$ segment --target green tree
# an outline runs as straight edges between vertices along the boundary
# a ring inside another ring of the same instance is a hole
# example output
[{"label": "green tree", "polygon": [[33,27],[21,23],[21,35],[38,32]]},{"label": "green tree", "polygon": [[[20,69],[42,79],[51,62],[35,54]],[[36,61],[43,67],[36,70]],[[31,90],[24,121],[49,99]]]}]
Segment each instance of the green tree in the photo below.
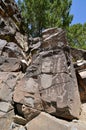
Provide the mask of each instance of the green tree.
[{"label": "green tree", "polygon": [[49,23],[50,27],[56,27],[54,26],[60,27],[66,29],[68,28],[66,27],[70,27],[69,26],[72,21],[73,17],[74,16],[70,14],[71,4],[72,6],[72,0],[53,0],[51,3],[50,12],[50,16],[49,21],[50,19]]},{"label": "green tree", "polygon": [[48,16],[49,1],[47,0],[22,0],[24,1],[18,0],[18,5],[21,11],[23,17],[25,21],[25,24],[27,28],[29,33],[34,36],[41,35],[42,30],[45,28],[46,28],[46,27]]},{"label": "green tree", "polygon": [[61,27],[65,29],[67,29],[67,28],[71,22],[73,18],[73,15],[70,15],[70,9],[72,4],[72,0],[18,0],[18,5],[21,10],[22,14],[22,15],[24,18],[26,27],[29,33],[33,36],[40,36],[43,29],[45,29],[49,27]]},{"label": "green tree", "polygon": [[69,44],[73,47],[77,48],[86,49],[86,23],[83,24],[83,25],[79,23],[77,24],[72,25],[68,28],[68,32],[67,32]]}]

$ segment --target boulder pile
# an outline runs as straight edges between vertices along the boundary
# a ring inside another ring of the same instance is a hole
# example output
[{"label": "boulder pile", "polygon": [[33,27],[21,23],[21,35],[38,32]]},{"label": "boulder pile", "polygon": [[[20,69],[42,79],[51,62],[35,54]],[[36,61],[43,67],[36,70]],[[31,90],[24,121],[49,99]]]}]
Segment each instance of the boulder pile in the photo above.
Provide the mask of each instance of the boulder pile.
[{"label": "boulder pile", "polygon": [[46,130],[50,129],[51,130],[86,130],[86,88],[86,61],[85,56],[86,52],[81,50],[76,50],[69,47],[67,41],[65,31],[61,29],[53,28],[47,29],[42,32],[42,37],[33,38],[29,38],[25,35],[25,31],[23,29],[22,18],[17,6],[13,0],[0,0],[0,130]]}]

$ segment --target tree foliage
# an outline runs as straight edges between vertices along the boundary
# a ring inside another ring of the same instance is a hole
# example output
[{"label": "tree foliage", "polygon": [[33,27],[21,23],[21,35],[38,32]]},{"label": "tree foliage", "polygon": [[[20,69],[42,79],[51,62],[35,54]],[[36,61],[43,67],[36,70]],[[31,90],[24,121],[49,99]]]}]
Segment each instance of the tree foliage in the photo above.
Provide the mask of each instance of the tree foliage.
[{"label": "tree foliage", "polygon": [[47,24],[48,19],[48,15],[49,1],[47,0],[21,0],[23,1],[19,0],[18,1],[18,5],[21,11],[22,15],[24,18],[24,22],[27,28],[29,33],[33,36],[37,36],[37,35],[39,36],[40,35],[42,30],[45,28],[46,28],[46,27],[48,23]]},{"label": "tree foliage", "polygon": [[70,15],[70,11],[72,3],[72,0],[53,0],[53,3],[52,1],[51,6],[50,10],[52,10],[49,12],[52,12],[48,14],[50,14],[50,19],[49,17],[50,21],[49,23],[50,27],[51,27],[55,26],[64,28],[65,30],[68,26],[69,28],[70,23],[72,22],[73,16],[74,15]]},{"label": "tree foliage", "polygon": [[70,15],[70,9],[72,4],[72,0],[18,0],[18,5],[21,10],[22,14],[22,17],[23,15],[25,21],[24,21],[27,28],[32,36],[37,36],[41,35],[42,30],[47,28],[50,27],[61,27],[66,29],[70,24],[73,18],[73,15]]},{"label": "tree foliage", "polygon": [[83,25],[79,23],[77,24],[71,25],[68,29],[68,34],[67,32],[68,36],[68,39],[71,46],[77,48],[86,49],[86,23],[83,24]]},{"label": "tree foliage", "polygon": [[66,30],[67,32],[68,40],[70,45],[73,47],[79,48],[86,49],[86,23],[82,25],[83,24],[80,24],[70,25],[72,21],[73,17],[74,16],[70,14],[71,4],[72,6],[72,0],[18,0],[18,5],[21,11],[23,18],[24,16],[25,29],[28,33],[29,34],[34,37],[37,36],[41,36],[41,34],[42,30],[51,27],[60,27]]}]

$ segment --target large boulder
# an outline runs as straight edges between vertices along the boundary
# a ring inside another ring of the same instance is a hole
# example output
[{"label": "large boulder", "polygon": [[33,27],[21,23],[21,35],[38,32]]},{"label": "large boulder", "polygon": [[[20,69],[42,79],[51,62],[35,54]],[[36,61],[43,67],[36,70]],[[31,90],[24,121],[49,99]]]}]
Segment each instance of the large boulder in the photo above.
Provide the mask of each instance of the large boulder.
[{"label": "large boulder", "polygon": [[20,70],[20,61],[16,58],[9,58],[1,56],[0,59],[0,71],[9,72],[16,72]]},{"label": "large boulder", "polygon": [[62,120],[61,120],[51,116],[48,114],[42,112],[42,113],[31,121],[26,125],[27,130],[35,130],[33,129],[40,130],[49,130],[47,129],[52,130],[86,130],[86,123],[81,121],[77,121],[71,122],[72,123]]},{"label": "large boulder", "polygon": [[2,118],[0,115],[0,129],[3,130],[13,130],[11,129],[10,129],[11,123],[13,119],[12,119],[14,114],[14,110],[10,110],[12,111],[9,111],[2,116]]},{"label": "large boulder", "polygon": [[[32,64],[28,67],[27,72],[23,79],[17,84],[14,93],[13,101],[17,103],[21,103],[21,111],[25,116],[25,111],[22,110],[23,105],[29,106],[28,107],[28,115],[35,112],[37,114],[36,109],[40,114],[40,111],[44,111],[49,113],[57,117],[68,119],[78,118],[79,117],[80,109],[80,104],[81,106],[80,100],[77,82],[76,77],[71,58],[70,49],[67,45],[66,36],[65,38],[65,33],[63,30],[54,28],[43,32],[43,39],[40,39],[40,46],[34,47],[32,49],[33,58],[32,59]],[[36,46],[39,43],[35,43]],[[33,114],[32,115],[33,118]]]},{"label": "large boulder", "polygon": [[12,98],[13,92],[18,80],[23,77],[23,76],[24,75],[19,72],[15,73],[17,72],[13,73],[15,72],[0,72],[0,103],[2,101],[6,102],[10,102],[11,103],[12,102]]},{"label": "large boulder", "polygon": [[82,102],[86,102],[86,60],[76,60],[78,61],[74,63],[74,65],[76,73],[78,84],[80,94],[80,98]]},{"label": "large boulder", "polygon": [[74,60],[74,61],[83,59],[86,60],[86,50],[74,48],[71,47],[71,54]]}]

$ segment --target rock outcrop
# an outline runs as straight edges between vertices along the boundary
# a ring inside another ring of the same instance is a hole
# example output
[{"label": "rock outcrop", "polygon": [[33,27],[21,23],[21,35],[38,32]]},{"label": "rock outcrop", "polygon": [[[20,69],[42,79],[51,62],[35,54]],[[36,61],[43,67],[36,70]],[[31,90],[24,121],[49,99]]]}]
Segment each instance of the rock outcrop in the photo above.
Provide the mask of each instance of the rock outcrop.
[{"label": "rock outcrop", "polygon": [[45,113],[41,113],[38,117],[35,118],[30,122],[26,125],[27,130],[30,130],[28,129],[33,130],[35,129],[38,130],[44,129],[42,130],[49,130],[47,129],[52,130],[53,129],[54,130],[58,130],[56,129],[61,130],[85,130],[86,128],[86,123],[85,123],[81,121],[76,121],[76,120],[70,123],[69,122],[57,119],[54,117],[50,116],[50,115]]},{"label": "rock outcrop", "polygon": [[[43,33],[43,39],[34,45],[35,46],[40,43],[40,48],[39,46],[32,49],[33,59],[31,64],[27,69],[26,75],[25,75],[23,79],[21,79],[19,83],[16,85],[13,98],[16,103],[20,103],[22,104],[21,108],[23,105],[23,104],[28,106],[28,111],[30,111],[29,109],[33,110],[32,118],[34,114],[34,110],[36,114],[37,112],[38,111],[44,111],[46,112],[56,116],[57,117],[68,119],[78,118],[79,117],[80,109],[80,100],[76,78],[71,58],[70,50],[67,44],[64,31],[60,29],[51,29],[44,32]],[[31,115],[31,112],[28,112],[28,117],[30,113]],[[35,49],[35,53],[33,52]],[[39,50],[39,54],[38,52]],[[76,105],[77,103],[77,107]]]},{"label": "rock outcrop", "polygon": [[[61,29],[53,28],[47,29],[42,32],[42,37],[33,38],[29,38],[29,42],[28,39],[23,28],[22,19],[21,15],[16,4],[14,0],[0,0],[0,130],[34,130],[32,129],[41,130],[49,130],[47,129],[54,130],[86,130],[86,121],[85,117],[86,113],[86,103],[82,104],[81,103],[86,101],[86,88],[85,73],[86,75],[85,68],[82,66],[86,63],[82,64],[77,62],[76,60],[80,60],[84,55],[83,61],[85,61],[85,51],[80,52],[75,49],[69,47],[66,39],[65,32]],[[72,58],[75,62],[73,64]],[[77,56],[78,52],[79,54],[78,58]]]},{"label": "rock outcrop", "polygon": [[75,69],[77,78],[78,84],[80,95],[80,97],[82,102],[86,102],[86,50],[77,49],[73,48],[71,48],[71,52],[72,56],[74,62],[75,60],[74,65]]},{"label": "rock outcrop", "polygon": [[21,25],[22,24],[22,20],[20,12],[19,13],[18,8],[17,6],[13,0],[0,0],[0,130],[9,130],[10,128],[11,123],[13,119],[14,113],[14,103],[12,97],[13,99],[13,94],[15,86],[19,80],[23,77],[21,62],[22,58],[24,61],[26,58],[26,54],[24,53],[28,50],[28,46],[27,37],[28,36],[24,35],[24,31]]},{"label": "rock outcrop", "polygon": [[[28,48],[27,43],[27,37],[22,34],[23,33],[24,33],[22,21],[21,15],[16,4],[15,4],[14,0],[0,0],[0,39],[3,39],[8,41],[9,42],[13,42],[15,43],[21,48],[25,51],[27,51]],[[10,49],[11,49],[12,52],[12,48],[7,48]]]}]

